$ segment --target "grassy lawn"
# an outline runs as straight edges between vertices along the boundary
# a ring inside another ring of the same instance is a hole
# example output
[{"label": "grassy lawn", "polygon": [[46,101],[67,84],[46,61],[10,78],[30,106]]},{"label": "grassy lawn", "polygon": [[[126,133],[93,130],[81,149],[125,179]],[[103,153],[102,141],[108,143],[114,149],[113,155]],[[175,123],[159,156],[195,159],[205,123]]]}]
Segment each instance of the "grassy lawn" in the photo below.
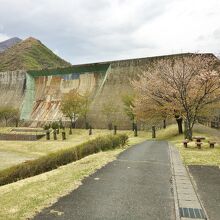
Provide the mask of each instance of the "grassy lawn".
[{"label": "grassy lawn", "polygon": [[[58,198],[69,193],[71,191],[77,188],[81,183],[82,179],[89,175],[93,173],[109,162],[114,160],[118,154],[127,148],[123,148],[95,154],[91,155],[80,160],[58,168],[58,169],[48,172],[29,178],[10,184],[0,187],[0,220],[15,220],[26,219],[33,216],[37,212],[57,201]],[[130,138],[128,147],[133,144],[141,142],[147,139],[145,137],[146,132],[141,132],[139,137],[132,137]],[[55,211],[57,210],[51,210],[56,214],[63,214]],[[132,132],[129,132],[131,137],[132,136]]]},{"label": "grassy lawn", "polygon": [[[54,141],[52,133],[51,134],[51,140],[47,141],[45,137],[40,140],[36,141],[0,141],[0,170],[4,169],[11,166],[22,162],[28,160],[35,159],[39,157],[58,150],[73,147],[87,141],[95,138],[99,136],[108,134],[113,133],[113,131],[97,129],[94,129],[92,136],[88,135],[88,130],[82,129],[73,129],[73,134],[69,136],[69,131],[70,130],[66,129],[66,133],[67,139],[64,141],[62,141],[61,132],[58,136],[58,140]],[[117,131],[120,133],[124,132],[128,134],[130,138],[130,142],[134,144],[143,140],[144,142],[149,135],[145,132],[139,132],[139,137],[133,138],[133,131]],[[2,127],[4,128],[0,128],[0,133],[17,133],[9,131],[13,128],[6,128]],[[25,132],[25,134],[29,134],[32,132]]]},{"label": "grassy lawn", "polygon": [[[58,198],[77,188],[85,177],[93,173],[109,162],[114,160],[118,154],[122,152],[125,148],[94,154],[80,160],[58,168],[54,170],[29,178],[10,184],[0,187],[0,220],[15,220],[26,219],[35,215],[35,213],[57,201]],[[202,135],[206,137],[205,143],[200,151],[195,147],[195,143],[191,142],[186,150],[182,145],[183,136],[177,134],[177,125],[172,125],[165,129],[157,130],[157,140],[167,140],[174,144],[179,150],[186,165],[193,164],[220,165],[220,149],[219,145],[214,149],[210,149],[206,140],[215,140],[220,143],[220,131],[209,128],[199,125],[195,126],[194,135]],[[106,130],[94,130],[94,135],[90,136],[88,135],[88,131],[82,130],[75,130],[73,135],[68,137],[67,141],[50,141],[42,140],[34,142],[19,142],[3,141],[4,144],[0,148],[5,152],[15,153],[15,159],[19,154],[24,155],[35,155],[36,157],[43,155],[61,148],[67,148],[104,134],[111,133]],[[122,132],[126,132],[129,136],[129,146],[143,141],[147,139],[151,139],[151,132],[139,132],[139,137],[133,137],[133,132],[129,131],[119,131]],[[56,215],[61,215],[63,214],[56,211],[58,210],[51,210]]]},{"label": "grassy lawn", "polygon": [[[22,162],[26,160],[34,159],[52,152],[54,152],[60,149],[63,149],[75,146],[84,142],[88,140],[96,138],[98,136],[108,134],[112,132],[107,130],[93,130],[93,135],[89,136],[88,134],[88,130],[82,129],[73,130],[73,135],[68,135],[68,130],[66,131],[67,135],[67,140],[63,141],[61,139],[61,132],[58,136],[58,140],[56,141],[53,140],[47,141],[45,137],[38,141],[0,141],[0,170],[11,166],[18,163]],[[183,148],[182,145],[183,136],[177,134],[177,127],[175,124],[167,127],[167,129],[161,129],[156,132],[157,136],[156,140],[167,140],[175,144],[175,145],[179,150],[183,159],[186,164],[198,164],[220,165],[220,149],[218,146],[214,149],[210,149],[207,142],[209,140],[215,140],[220,143],[220,131],[213,129],[200,125],[196,125],[194,131],[194,135],[201,135],[206,137],[206,140],[205,140],[201,150],[195,149],[195,143],[190,143],[187,149]],[[151,139],[151,132],[138,132],[138,137],[133,137],[133,131],[118,131],[121,132],[125,132],[129,135],[131,144],[135,144],[137,142],[143,141],[147,139]],[[11,128],[0,128],[0,132],[9,132]]]},{"label": "grassy lawn", "polygon": [[[34,159],[52,152],[62,149],[73,147],[84,142],[95,138],[98,136],[108,134],[111,132],[107,130],[93,130],[93,135],[89,136],[88,134],[88,130],[82,129],[73,130],[73,134],[71,135],[68,134],[68,130],[66,130],[67,136],[67,140],[62,141],[61,136],[61,132],[58,136],[58,140],[54,141],[54,140],[47,141],[45,137],[40,140],[36,141],[0,141],[0,170],[16,164],[22,162],[26,160]],[[0,131],[9,131],[9,128],[1,128]],[[53,138],[51,135],[51,139]]]},{"label": "grassy lawn", "polygon": [[[167,140],[174,144],[178,149],[185,164],[188,165],[212,165],[219,166],[220,164],[220,131],[215,129],[210,128],[202,125],[195,125],[193,135],[196,136],[203,136],[207,138],[203,141],[202,149],[197,149],[195,145],[195,142],[190,142],[188,148],[184,148],[182,142],[184,138],[183,135],[178,135],[176,125],[170,125],[172,126],[168,126],[168,128],[164,130],[160,130],[157,135],[158,139],[162,139]],[[213,140],[217,142],[217,146],[213,149],[209,148],[208,140]]]}]

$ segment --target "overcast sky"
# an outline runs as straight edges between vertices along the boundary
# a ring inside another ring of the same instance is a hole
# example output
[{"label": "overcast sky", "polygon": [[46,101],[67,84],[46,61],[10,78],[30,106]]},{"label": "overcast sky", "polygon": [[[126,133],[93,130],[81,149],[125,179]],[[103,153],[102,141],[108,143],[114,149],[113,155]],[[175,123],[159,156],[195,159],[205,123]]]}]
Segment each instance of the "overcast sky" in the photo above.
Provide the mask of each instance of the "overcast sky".
[{"label": "overcast sky", "polygon": [[220,0],[0,0],[0,41],[16,36],[23,39],[32,36],[38,39],[60,56],[73,64],[130,58],[151,56],[185,52],[207,52],[220,53]]}]

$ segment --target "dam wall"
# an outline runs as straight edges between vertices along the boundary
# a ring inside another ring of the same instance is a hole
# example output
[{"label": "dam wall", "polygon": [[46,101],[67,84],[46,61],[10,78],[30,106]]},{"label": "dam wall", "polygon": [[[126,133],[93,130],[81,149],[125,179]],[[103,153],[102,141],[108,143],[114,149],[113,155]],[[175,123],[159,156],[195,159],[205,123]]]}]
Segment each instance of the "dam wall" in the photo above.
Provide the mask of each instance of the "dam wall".
[{"label": "dam wall", "polygon": [[[105,62],[96,64],[92,64],[72,66],[72,68],[63,68],[55,71],[51,70],[33,71],[28,73],[33,80],[27,78],[27,82],[29,82],[29,86],[27,85],[25,98],[26,104],[23,104],[23,109],[29,109],[25,113],[23,119],[32,121],[31,126],[37,126],[43,122],[48,122],[58,120],[66,121],[69,118],[65,118],[60,110],[60,103],[63,95],[70,92],[71,90],[76,89],[81,95],[89,91],[91,102],[90,109],[88,115],[88,120],[94,128],[106,128],[109,121],[109,119],[104,115],[102,110],[104,105],[110,103],[116,107],[117,111],[114,115],[114,120],[119,129],[131,128],[131,122],[124,112],[124,108],[121,97],[132,92],[132,88],[130,84],[130,80],[138,75],[141,71],[142,67],[144,68],[150,62],[149,58],[142,58],[144,59],[127,60],[121,61]],[[83,122],[79,120],[77,123],[79,127],[83,126]],[[34,96],[32,92],[34,89]]]},{"label": "dam wall", "polygon": [[12,107],[20,109],[22,108],[22,105],[25,94],[26,84],[26,72],[24,71],[12,71],[8,72],[0,72],[0,106],[5,106]]},{"label": "dam wall", "polygon": [[[34,127],[57,120],[68,121],[68,118],[65,117],[60,110],[60,103],[63,95],[73,90],[77,90],[81,94],[88,92],[90,93],[90,99],[91,103],[88,115],[88,120],[94,128],[106,128],[109,120],[103,113],[103,105],[110,103],[116,107],[117,111],[114,117],[115,123],[119,129],[126,129],[131,128],[131,122],[124,112],[124,107],[122,101],[122,96],[133,93],[130,81],[135,78],[146,68],[152,64],[152,61],[164,59],[164,55],[163,57],[158,57],[134,59],[117,61],[78,65],[74,65],[70,67],[54,69],[49,69],[34,71],[17,71],[0,73],[0,89],[1,87],[0,102],[0,106],[12,106],[20,109],[21,113],[21,119],[29,123],[30,126]],[[77,123],[79,127],[83,126],[83,122],[79,120]],[[177,56],[176,54],[171,56],[165,56],[168,58]]]},{"label": "dam wall", "polygon": [[82,95],[89,92],[91,101],[92,102],[101,91],[109,71],[110,65],[108,64],[90,64],[88,65],[78,65],[66,68],[59,69],[53,70],[31,71],[27,71],[27,80],[26,93],[23,104],[21,118],[31,122],[31,126],[35,127],[46,122],[58,121],[59,120],[65,121],[70,120],[64,116],[60,110],[60,103],[64,95],[74,90],[76,90]]}]

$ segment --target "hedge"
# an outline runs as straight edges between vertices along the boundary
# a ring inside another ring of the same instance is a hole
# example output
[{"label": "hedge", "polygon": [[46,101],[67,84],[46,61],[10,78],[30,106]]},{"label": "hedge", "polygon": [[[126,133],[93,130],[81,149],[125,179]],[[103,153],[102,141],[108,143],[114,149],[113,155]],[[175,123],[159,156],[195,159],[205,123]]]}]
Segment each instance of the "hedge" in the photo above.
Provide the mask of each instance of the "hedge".
[{"label": "hedge", "polygon": [[57,168],[60,166],[73,162],[92,154],[99,152],[117,148],[118,147],[123,146],[127,143],[128,137],[126,134],[120,134],[116,135],[108,135],[104,136],[91,140],[79,145],[68,149],[56,151],[55,153],[51,153],[47,155],[34,160],[30,160],[11,167],[4,170],[0,172],[0,186],[14,182],[22,179],[40,174]]}]

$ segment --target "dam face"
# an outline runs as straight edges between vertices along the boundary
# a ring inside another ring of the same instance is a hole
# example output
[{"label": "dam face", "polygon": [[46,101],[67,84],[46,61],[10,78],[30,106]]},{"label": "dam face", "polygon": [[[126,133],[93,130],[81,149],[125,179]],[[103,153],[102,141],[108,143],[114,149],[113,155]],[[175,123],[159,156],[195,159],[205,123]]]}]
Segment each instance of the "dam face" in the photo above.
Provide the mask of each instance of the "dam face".
[{"label": "dam face", "polygon": [[126,115],[123,110],[122,96],[132,92],[130,82],[130,78],[136,76],[140,71],[140,66],[144,65],[149,62],[147,58],[145,59],[141,59],[121,61],[108,62],[93,64],[78,65],[70,67],[53,70],[29,71],[25,72],[23,71],[0,73],[0,85],[3,89],[4,93],[0,95],[0,104],[5,105],[12,106],[20,109],[22,119],[30,122],[30,125],[34,127],[44,123],[62,119],[64,121],[69,119],[63,116],[60,110],[60,103],[63,95],[75,89],[81,94],[89,91],[91,101],[90,110],[88,114],[89,122],[96,128],[107,128],[107,118],[103,115],[102,110],[104,104],[110,102],[114,104],[118,110],[115,117],[118,127],[122,129],[131,127],[131,123],[129,119]]},{"label": "dam face", "polygon": [[[88,115],[88,120],[94,128],[107,128],[108,119],[103,114],[102,110],[105,103],[111,102],[118,110],[115,116],[116,123],[119,129],[126,129],[131,128],[131,122],[124,112],[124,109],[121,96],[132,93],[132,88],[129,80],[136,78],[147,66],[151,65],[152,60],[164,58],[165,57],[155,57],[153,58],[145,58],[108,62],[80,65],[75,65],[70,67],[51,70],[29,71],[19,71],[0,73],[0,89],[1,87],[0,102],[1,106],[12,106],[20,109],[21,113],[21,120],[29,121],[31,126],[37,126],[49,122],[62,119],[64,121],[68,119],[63,116],[60,110],[60,103],[63,95],[75,89],[81,94],[89,91],[91,102],[90,109]],[[78,125],[82,127],[82,123],[79,120]]]},{"label": "dam face", "polygon": [[13,71],[11,72],[1,72],[0,75],[0,90],[1,88],[0,97],[0,106],[7,106],[16,108],[20,108],[22,105],[25,94],[26,82],[26,72],[24,71]]},{"label": "dam face", "polygon": [[96,128],[106,128],[107,126],[108,120],[102,111],[104,104],[110,102],[117,108],[117,112],[114,117],[117,125],[120,129],[129,128],[131,127],[131,122],[124,112],[124,107],[122,101],[122,96],[133,92],[130,84],[130,80],[138,75],[143,67],[143,68],[152,61],[148,58],[144,58],[142,59],[137,59],[120,61],[106,62],[93,64],[79,65],[55,70],[28,71],[26,75],[26,82],[27,82],[24,99],[21,110],[21,118],[27,120],[32,121],[31,125],[36,126],[43,122],[57,120],[61,119],[65,121],[67,118],[63,117],[62,113],[60,110],[60,102],[63,95],[75,89],[81,94],[89,92],[91,101],[90,110],[88,116],[89,122]]}]

